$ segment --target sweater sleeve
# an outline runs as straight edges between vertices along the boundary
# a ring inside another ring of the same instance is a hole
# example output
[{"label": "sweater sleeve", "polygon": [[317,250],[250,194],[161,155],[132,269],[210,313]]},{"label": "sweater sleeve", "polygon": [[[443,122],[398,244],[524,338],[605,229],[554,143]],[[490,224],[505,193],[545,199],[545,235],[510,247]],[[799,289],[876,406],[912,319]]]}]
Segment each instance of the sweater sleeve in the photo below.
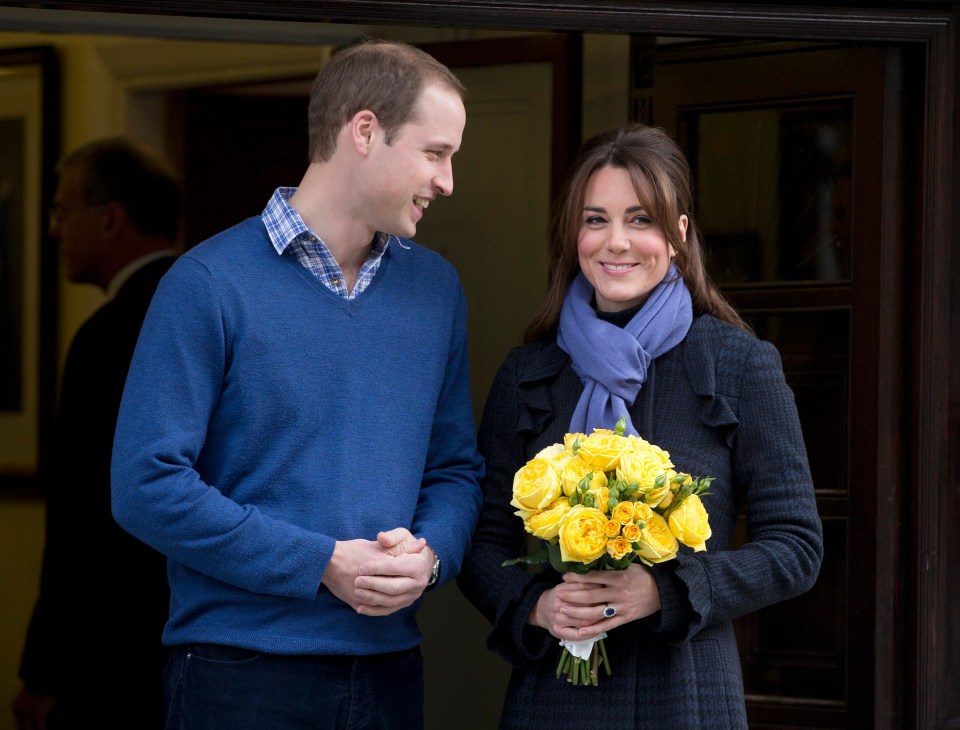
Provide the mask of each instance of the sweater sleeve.
[{"label": "sweater sleeve", "polygon": [[772,344],[754,339],[739,371],[739,386],[729,401],[737,404],[736,427],[731,438],[732,475],[736,493],[741,496],[746,519],[747,543],[736,549],[682,554],[675,560],[654,569],[665,607],[649,624],[651,629],[678,643],[686,640],[706,626],[719,624],[808,591],[817,578],[823,554],[822,528],[793,394],[784,378],[779,354]]},{"label": "sweater sleeve", "polygon": [[466,302],[462,290],[458,285],[456,303],[450,329],[450,345],[443,382],[437,404],[412,531],[415,535],[424,537],[441,560],[441,570],[437,585],[447,582],[459,573],[479,513],[481,501],[479,483],[483,473],[483,462],[477,450],[469,382],[466,325]]},{"label": "sweater sleeve", "polygon": [[503,562],[526,553],[525,532],[511,505],[513,474],[524,462],[521,440],[517,435],[519,402],[517,370],[518,351],[514,350],[497,373],[486,403],[479,433],[479,445],[486,462],[486,474],[482,483],[483,503],[472,546],[457,583],[464,594],[493,625],[487,641],[488,648],[517,666],[542,657],[556,641],[547,631],[527,624],[527,619],[541,594],[559,581],[559,576],[549,567],[536,574],[519,565],[503,567]]},{"label": "sweater sleeve", "polygon": [[149,309],[131,365],[120,408],[112,462],[112,508],[115,519],[124,529],[174,560],[201,573],[253,592],[313,599],[334,546],[333,538],[305,530],[248,504],[240,504],[221,493],[215,484],[205,483],[195,467],[225,382],[229,356],[222,301],[209,271],[198,261],[186,255],[177,262],[160,284]]}]

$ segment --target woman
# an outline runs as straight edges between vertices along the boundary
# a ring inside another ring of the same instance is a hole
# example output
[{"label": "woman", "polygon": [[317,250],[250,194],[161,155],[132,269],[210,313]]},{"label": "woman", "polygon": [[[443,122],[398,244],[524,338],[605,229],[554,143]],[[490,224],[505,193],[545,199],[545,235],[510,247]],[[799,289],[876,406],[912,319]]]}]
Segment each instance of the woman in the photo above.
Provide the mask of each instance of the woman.
[{"label": "woman", "polygon": [[[487,645],[514,666],[501,718],[502,728],[746,728],[746,711],[732,619],[807,591],[817,578],[822,556],[822,531],[795,405],[775,347],[758,339],[708,279],[692,214],[689,166],[679,148],[661,129],[631,125],[587,140],[574,164],[554,219],[549,290],[544,305],[527,331],[526,344],[510,352],[491,387],[480,431],[480,445],[487,462],[483,509],[459,585],[493,625]],[[676,559],[649,567],[637,562],[625,570],[559,574],[549,568],[536,572],[502,563],[527,552],[523,524],[510,504],[514,473],[544,447],[563,441],[564,434],[611,427],[625,413],[628,433],[637,434],[668,451],[677,471],[715,479],[703,500],[713,529],[704,553],[682,547]],[[576,686],[555,677],[561,640],[586,640],[604,631],[612,676],[601,675],[598,687]],[[731,549],[740,511],[745,513],[749,542]]]}]

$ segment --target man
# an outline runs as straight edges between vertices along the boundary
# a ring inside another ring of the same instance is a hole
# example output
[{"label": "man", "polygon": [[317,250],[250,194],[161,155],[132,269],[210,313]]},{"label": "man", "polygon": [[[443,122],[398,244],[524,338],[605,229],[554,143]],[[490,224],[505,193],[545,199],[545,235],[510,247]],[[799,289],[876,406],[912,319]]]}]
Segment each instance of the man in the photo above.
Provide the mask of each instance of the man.
[{"label": "man", "polygon": [[90,142],[64,158],[57,167],[57,184],[50,214],[50,235],[58,241],[67,277],[71,282],[94,285],[107,292],[108,301],[77,331],[65,363],[52,460],[47,466],[46,541],[39,598],[32,617],[19,671],[24,685],[12,704],[19,728],[131,727],[146,728],[162,727],[162,673],[166,653],[159,639],[169,604],[164,557],[120,529],[111,516],[109,476],[114,429],[126,375],[145,313],[157,283],[175,259],[179,223],[180,193],[177,179],[157,154],[129,140],[112,138]]},{"label": "man", "polygon": [[462,85],[447,68],[416,48],[397,42],[366,40],[336,52],[314,80],[309,111],[309,164],[297,189],[278,188],[263,212],[203,242],[181,257],[159,286],[137,347],[121,408],[113,459],[113,510],[119,524],[168,556],[172,598],[163,640],[172,650],[165,678],[169,728],[416,728],[423,725],[423,679],[415,612],[421,593],[457,574],[478,514],[482,462],[476,450],[468,383],[464,296],[455,271],[444,259],[409,240],[431,201],[453,190],[452,158],[460,146],[465,120]]}]

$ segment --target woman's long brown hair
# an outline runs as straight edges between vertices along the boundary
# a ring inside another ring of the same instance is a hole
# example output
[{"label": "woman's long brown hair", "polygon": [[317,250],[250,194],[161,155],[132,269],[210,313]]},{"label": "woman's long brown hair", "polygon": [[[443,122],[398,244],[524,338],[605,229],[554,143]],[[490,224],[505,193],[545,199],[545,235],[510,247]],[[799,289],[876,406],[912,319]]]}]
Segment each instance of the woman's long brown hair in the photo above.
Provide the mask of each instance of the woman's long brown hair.
[{"label": "woman's long brown hair", "polygon": [[[561,193],[554,205],[551,230],[547,295],[538,313],[526,330],[525,341],[554,337],[568,286],[580,270],[577,247],[586,187],[592,174],[603,167],[623,168],[629,175],[638,198],[646,213],[662,231],[676,252],[675,263],[691,294],[695,314],[709,314],[749,332],[753,332],[712,281],[706,271],[700,239],[692,212],[692,190],[689,164],[676,142],[662,129],[635,123],[594,136],[583,144],[573,164]],[[686,241],[682,239],[678,224],[681,215],[687,215]]]}]

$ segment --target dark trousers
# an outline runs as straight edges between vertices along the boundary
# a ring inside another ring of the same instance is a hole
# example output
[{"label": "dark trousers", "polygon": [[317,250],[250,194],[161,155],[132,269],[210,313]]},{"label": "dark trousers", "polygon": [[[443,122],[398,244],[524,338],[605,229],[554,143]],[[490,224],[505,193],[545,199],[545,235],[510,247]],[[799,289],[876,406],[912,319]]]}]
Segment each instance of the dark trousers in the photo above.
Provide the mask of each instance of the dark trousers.
[{"label": "dark trousers", "polygon": [[423,666],[419,649],[380,655],[351,657],[329,656],[281,656],[210,644],[178,646],[172,649],[164,679],[168,730],[304,730],[308,728],[330,730],[417,730],[423,727]]}]

